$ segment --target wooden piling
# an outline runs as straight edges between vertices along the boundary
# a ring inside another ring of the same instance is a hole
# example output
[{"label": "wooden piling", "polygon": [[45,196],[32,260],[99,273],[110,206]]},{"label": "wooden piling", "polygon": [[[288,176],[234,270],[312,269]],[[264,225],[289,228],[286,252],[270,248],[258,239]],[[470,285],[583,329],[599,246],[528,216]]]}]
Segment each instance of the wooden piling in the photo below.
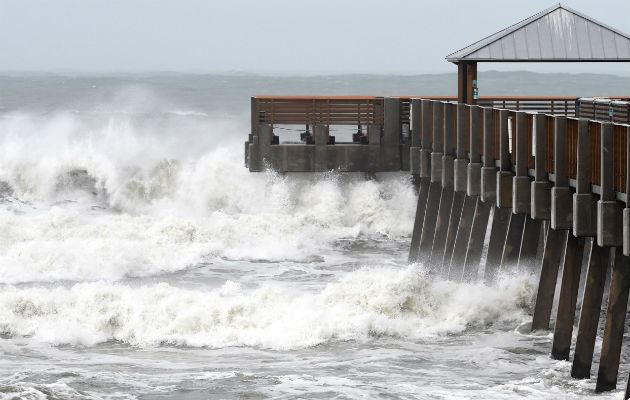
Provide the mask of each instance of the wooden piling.
[{"label": "wooden piling", "polygon": [[583,239],[574,237],[570,233],[567,237],[561,285],[551,354],[552,358],[559,360],[569,360],[572,333],[574,324],[577,297],[580,278],[583,246]]},{"label": "wooden piling", "polygon": [[588,258],[588,267],[582,301],[577,337],[572,365],[571,376],[578,379],[586,379],[590,378],[590,373],[601,310],[602,299],[604,293],[607,269],[608,255],[608,249],[603,248],[596,245],[593,238],[589,238],[591,245],[587,247],[589,251]]},{"label": "wooden piling", "polygon": [[630,285],[630,265],[629,258],[623,255],[622,247],[616,247],[612,269],[606,317],[599,368],[596,387],[597,392],[612,390],[616,388],[621,348],[623,336],[628,299],[628,293]]}]

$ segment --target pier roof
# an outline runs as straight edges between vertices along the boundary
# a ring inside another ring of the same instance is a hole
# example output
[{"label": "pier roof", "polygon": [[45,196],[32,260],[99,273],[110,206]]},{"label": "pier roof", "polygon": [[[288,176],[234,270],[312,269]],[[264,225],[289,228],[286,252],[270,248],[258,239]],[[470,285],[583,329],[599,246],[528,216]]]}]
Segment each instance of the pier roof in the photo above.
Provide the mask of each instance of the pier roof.
[{"label": "pier roof", "polygon": [[464,61],[473,62],[613,62],[630,62],[630,36],[563,5],[558,4],[483,39],[447,56],[446,60],[455,63]]}]

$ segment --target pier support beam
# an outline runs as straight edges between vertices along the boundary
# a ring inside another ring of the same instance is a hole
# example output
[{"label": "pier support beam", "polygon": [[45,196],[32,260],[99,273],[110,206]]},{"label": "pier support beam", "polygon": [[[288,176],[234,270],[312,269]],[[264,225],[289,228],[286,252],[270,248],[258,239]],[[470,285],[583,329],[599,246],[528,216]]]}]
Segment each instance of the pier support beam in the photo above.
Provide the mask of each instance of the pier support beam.
[{"label": "pier support beam", "polygon": [[493,210],[492,223],[484,274],[485,283],[492,283],[495,279],[500,266],[508,228],[511,213],[511,209],[507,208],[503,208],[495,206]]},{"label": "pier support beam", "polygon": [[551,357],[558,360],[569,360],[572,333],[575,317],[575,313],[579,282],[580,282],[581,266],[583,246],[583,239],[577,238],[569,234],[567,238],[560,294],[556,319]]},{"label": "pier support beam", "polygon": [[466,255],[463,272],[463,281],[473,281],[477,278],[486,232],[491,205],[478,198],[477,201]]},{"label": "pier support beam", "polygon": [[616,388],[621,348],[623,336],[628,299],[628,293],[630,285],[630,263],[628,257],[623,255],[622,248],[615,248],[615,254],[613,263],[605,325],[601,353],[596,389],[597,392],[612,390]]},{"label": "pier support beam", "polygon": [[547,231],[537,294],[532,324],[532,330],[548,330],[549,326],[556,286],[558,272],[564,245],[567,240],[568,230],[556,230],[550,227]]},{"label": "pier support beam", "polygon": [[452,257],[450,261],[449,278],[452,279],[459,280],[462,275],[468,244],[478,196],[465,196],[464,203],[454,245]]},{"label": "pier support beam", "polygon": [[430,184],[430,178],[419,178],[418,198],[416,211],[409,254],[408,261],[411,262],[417,262],[419,258],[419,246],[427,203]]},{"label": "pier support beam", "polygon": [[516,214],[512,213],[511,215],[501,261],[501,268],[511,265],[517,265],[520,249],[525,221],[526,216],[523,214]]},{"label": "pier support beam", "polygon": [[602,300],[605,287],[609,249],[600,247],[595,244],[593,238],[589,238],[591,245],[589,247],[587,276],[585,282],[577,336],[571,373],[571,377],[579,379],[586,379],[590,378],[590,373],[601,310]]},{"label": "pier support beam", "polygon": [[542,221],[537,219],[532,219],[527,217],[525,221],[520,249],[518,259],[518,270],[522,271],[526,269],[533,272],[536,261],[536,255],[538,250],[540,235],[542,227]]}]

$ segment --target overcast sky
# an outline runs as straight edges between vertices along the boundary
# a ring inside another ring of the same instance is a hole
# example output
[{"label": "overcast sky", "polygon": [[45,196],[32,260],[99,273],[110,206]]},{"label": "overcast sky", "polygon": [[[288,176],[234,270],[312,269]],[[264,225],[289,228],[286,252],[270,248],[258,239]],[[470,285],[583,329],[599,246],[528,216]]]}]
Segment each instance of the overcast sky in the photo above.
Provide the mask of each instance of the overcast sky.
[{"label": "overcast sky", "polygon": [[[553,5],[551,0],[407,0],[224,0],[220,1],[184,0],[161,1],[153,0],[0,0],[0,71],[105,72],[248,72],[280,74],[381,73],[406,74],[453,72],[455,67],[443,59],[446,55]],[[630,0],[566,0],[564,4],[624,32],[630,32]],[[540,71],[599,72],[630,74],[629,64],[487,64],[480,64],[480,69],[524,69]]]}]

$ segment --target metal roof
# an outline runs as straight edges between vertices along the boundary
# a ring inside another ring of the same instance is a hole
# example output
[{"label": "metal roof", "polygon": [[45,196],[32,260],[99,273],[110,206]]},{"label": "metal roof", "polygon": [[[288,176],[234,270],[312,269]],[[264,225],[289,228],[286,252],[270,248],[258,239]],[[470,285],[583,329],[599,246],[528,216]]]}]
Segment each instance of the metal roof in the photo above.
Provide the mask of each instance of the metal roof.
[{"label": "metal roof", "polygon": [[626,62],[630,61],[630,36],[563,5],[558,4],[447,56],[446,60],[451,62],[468,61],[500,62],[523,61],[552,61],[565,62],[569,61],[586,62]]}]

